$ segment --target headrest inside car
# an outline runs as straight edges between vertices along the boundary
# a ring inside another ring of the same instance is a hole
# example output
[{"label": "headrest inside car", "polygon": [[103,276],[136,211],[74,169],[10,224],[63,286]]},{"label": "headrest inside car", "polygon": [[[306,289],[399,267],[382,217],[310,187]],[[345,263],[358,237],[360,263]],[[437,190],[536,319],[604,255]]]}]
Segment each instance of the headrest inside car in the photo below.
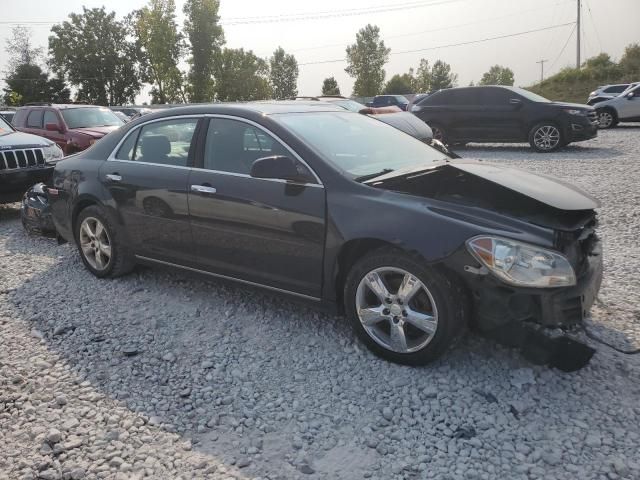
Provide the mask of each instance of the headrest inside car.
[{"label": "headrest inside car", "polygon": [[166,136],[162,135],[150,135],[142,138],[141,150],[143,158],[144,157],[164,156],[170,153],[171,147],[169,140]]}]

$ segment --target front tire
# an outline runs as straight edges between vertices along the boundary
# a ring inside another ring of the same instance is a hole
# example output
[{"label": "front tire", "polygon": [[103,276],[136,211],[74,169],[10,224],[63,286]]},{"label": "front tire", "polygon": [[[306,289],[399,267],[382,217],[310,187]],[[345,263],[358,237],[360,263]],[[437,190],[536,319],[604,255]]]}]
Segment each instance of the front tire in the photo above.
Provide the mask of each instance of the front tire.
[{"label": "front tire", "polygon": [[363,343],[375,354],[393,362],[408,365],[424,365],[433,361],[443,354],[464,331],[466,299],[463,289],[453,280],[410,255],[391,249],[381,249],[370,253],[358,261],[351,269],[346,279],[344,292],[345,310],[354,330]]},{"label": "front tire", "polygon": [[75,239],[82,260],[86,268],[98,278],[116,277],[128,273],[133,269],[134,263],[122,234],[116,226],[115,220],[101,207],[94,205],[81,210],[75,223]]},{"label": "front tire", "polygon": [[618,123],[616,112],[610,108],[604,108],[600,109],[597,109],[598,121],[598,129],[606,129],[615,127]]},{"label": "front tire", "polygon": [[530,131],[528,139],[531,147],[536,151],[542,153],[546,153],[554,151],[563,146],[565,141],[560,128],[555,123],[549,122],[541,122],[543,123],[536,124]]}]

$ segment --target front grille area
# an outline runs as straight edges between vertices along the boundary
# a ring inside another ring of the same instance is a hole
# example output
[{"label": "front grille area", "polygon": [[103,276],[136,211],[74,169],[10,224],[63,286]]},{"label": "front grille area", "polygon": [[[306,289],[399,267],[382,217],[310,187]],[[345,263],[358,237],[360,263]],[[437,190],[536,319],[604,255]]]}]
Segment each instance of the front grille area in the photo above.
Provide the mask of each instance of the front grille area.
[{"label": "front grille area", "polygon": [[42,148],[31,148],[33,149],[0,150],[0,171],[5,170],[13,170],[26,168],[41,167],[45,166],[44,154]]},{"label": "front grille area", "polygon": [[589,120],[592,125],[596,125],[599,123],[598,116],[595,110],[591,112],[589,112],[588,117]]}]

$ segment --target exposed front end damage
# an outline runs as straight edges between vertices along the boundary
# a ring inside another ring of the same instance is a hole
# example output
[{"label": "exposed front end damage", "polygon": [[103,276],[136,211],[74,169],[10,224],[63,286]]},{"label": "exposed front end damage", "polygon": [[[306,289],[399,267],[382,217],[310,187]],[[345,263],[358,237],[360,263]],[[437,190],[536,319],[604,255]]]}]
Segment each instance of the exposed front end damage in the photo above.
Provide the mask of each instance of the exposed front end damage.
[{"label": "exposed front end damage", "polygon": [[[495,223],[495,214],[524,222],[548,233],[549,244],[543,248],[562,255],[571,266],[576,279],[571,285],[543,288],[511,284],[493,273],[470,250],[467,242],[441,262],[464,281],[472,299],[472,327],[506,345],[519,348],[528,359],[536,363],[546,363],[568,371],[575,370],[585,365],[594,353],[593,349],[573,339],[569,334],[580,328],[598,293],[602,279],[603,268],[601,243],[596,234],[596,214],[597,200],[574,188],[548,178],[478,162],[450,162],[429,169],[400,176],[377,179],[372,182],[372,186],[450,203],[453,218],[464,210],[466,218],[472,215],[488,218],[487,211]],[[447,215],[447,208],[442,208],[442,213]],[[515,239],[520,232],[514,232]]]}]

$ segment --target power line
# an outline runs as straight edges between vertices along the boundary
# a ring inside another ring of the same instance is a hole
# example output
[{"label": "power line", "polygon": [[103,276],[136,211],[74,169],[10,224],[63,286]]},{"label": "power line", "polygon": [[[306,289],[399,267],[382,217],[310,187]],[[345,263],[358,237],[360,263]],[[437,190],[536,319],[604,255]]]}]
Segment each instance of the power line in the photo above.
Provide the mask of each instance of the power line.
[{"label": "power line", "polygon": [[563,47],[558,55],[551,64],[550,69],[552,69],[556,63],[560,58],[564,52],[573,34],[576,29],[576,25],[574,23],[574,27],[571,31]]},{"label": "power line", "polygon": [[[461,46],[480,43],[495,40],[514,37],[537,32],[549,30],[570,25],[575,25],[575,21],[562,24],[556,25],[525,31],[504,35],[492,37],[476,40],[451,44],[425,48],[392,52],[389,55],[395,55],[411,53],[415,53],[445,48]],[[319,61],[299,63],[298,66],[331,63],[344,62],[346,61],[343,57],[342,59],[338,59]]]},{"label": "power line", "polygon": [[585,4],[586,4],[593,27],[596,34],[596,37],[598,41],[599,47],[601,53],[603,50],[602,45],[599,33],[595,23],[595,19],[594,18],[589,4],[587,0],[585,0]]},{"label": "power line", "polygon": [[[462,2],[469,0],[434,0],[424,1],[419,1],[407,2],[400,4],[389,4],[363,8],[326,11],[307,12],[303,13],[266,16],[238,17],[222,18],[219,23],[226,26],[252,24],[257,24],[281,22],[289,22],[313,20],[320,20],[338,17],[363,15],[422,8]],[[12,21],[2,20],[0,25],[52,25],[62,22],[40,21]]]},{"label": "power line", "polygon": [[[573,3],[574,0],[566,0],[563,2],[554,4],[556,5],[541,8],[537,8],[516,12],[506,15],[495,17],[486,18],[470,22],[421,31],[394,35],[384,35],[383,40],[415,36],[463,27],[512,17],[535,11],[535,13],[545,8],[555,8],[559,5],[564,4]],[[288,50],[290,52],[299,52],[312,50],[316,50],[333,47],[344,47],[352,40],[346,40],[346,41],[339,43],[328,44],[316,46],[300,48]],[[266,53],[261,56],[271,55],[270,53]]]}]

